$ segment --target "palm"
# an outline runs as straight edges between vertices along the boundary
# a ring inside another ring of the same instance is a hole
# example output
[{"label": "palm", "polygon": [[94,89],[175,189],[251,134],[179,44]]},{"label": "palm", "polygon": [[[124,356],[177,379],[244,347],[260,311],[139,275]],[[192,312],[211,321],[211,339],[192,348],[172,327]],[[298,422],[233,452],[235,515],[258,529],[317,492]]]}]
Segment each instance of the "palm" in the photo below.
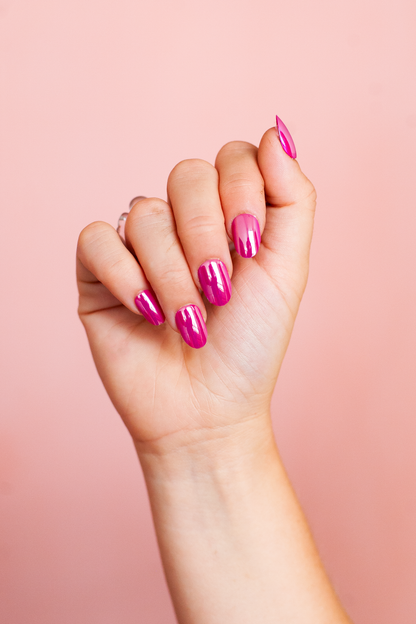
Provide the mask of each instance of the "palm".
[{"label": "palm", "polygon": [[[253,396],[259,410],[267,407],[290,334],[295,314],[289,308],[277,285],[276,276],[271,277],[267,270],[268,262],[276,262],[270,255],[274,253],[262,247],[255,259],[247,261],[241,258],[234,252],[233,296],[225,307],[216,307],[208,304],[208,343],[203,349],[195,350],[187,346],[179,335],[166,324],[156,328],[121,305],[91,312],[84,320],[97,368],[111,399],[135,438],[141,440],[156,439],[185,429],[215,427],[230,424],[226,419],[231,413],[244,418],[244,405],[249,404],[253,410]],[[231,404],[239,406],[239,412],[223,408]]]}]

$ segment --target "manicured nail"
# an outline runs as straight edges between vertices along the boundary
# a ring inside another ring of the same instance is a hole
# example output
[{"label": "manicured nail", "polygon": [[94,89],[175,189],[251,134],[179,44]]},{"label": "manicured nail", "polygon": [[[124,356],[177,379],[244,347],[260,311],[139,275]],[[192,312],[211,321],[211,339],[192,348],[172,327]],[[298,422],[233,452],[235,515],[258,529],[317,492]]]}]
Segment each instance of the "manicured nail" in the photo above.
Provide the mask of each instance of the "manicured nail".
[{"label": "manicured nail", "polygon": [[203,347],[207,341],[207,331],[205,323],[200,310],[197,305],[190,304],[179,309],[175,316],[176,324],[184,340],[189,346],[197,349]]},{"label": "manicured nail", "polygon": [[260,228],[258,221],[252,214],[240,214],[232,221],[232,232],[235,248],[238,254],[244,258],[250,258],[256,255],[259,248],[261,239]]},{"label": "manicured nail", "polygon": [[158,303],[155,294],[150,290],[148,289],[141,292],[136,296],[135,301],[136,306],[141,313],[147,321],[156,326],[161,325],[165,321],[165,317]]},{"label": "manicured nail", "polygon": [[295,145],[291,135],[289,131],[281,119],[276,115],[276,128],[279,140],[284,150],[291,158],[295,159],[297,155]]},{"label": "manicured nail", "polygon": [[219,306],[223,306],[230,300],[231,294],[231,283],[226,266],[221,260],[208,260],[199,267],[198,271],[198,275],[201,286],[207,298],[210,303]]}]

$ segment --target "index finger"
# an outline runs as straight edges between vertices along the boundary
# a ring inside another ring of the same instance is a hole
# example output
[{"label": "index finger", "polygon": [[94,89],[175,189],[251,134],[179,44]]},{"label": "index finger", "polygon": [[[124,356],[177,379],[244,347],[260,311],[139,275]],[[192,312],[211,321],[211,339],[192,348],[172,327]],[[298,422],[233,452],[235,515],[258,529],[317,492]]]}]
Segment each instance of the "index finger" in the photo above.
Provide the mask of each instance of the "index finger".
[{"label": "index finger", "polygon": [[256,254],[260,246],[261,234],[265,226],[266,216],[266,205],[264,191],[264,181],[257,163],[257,147],[249,143],[240,141],[235,141],[225,145],[220,151],[217,156],[215,165],[219,173],[219,191],[225,218],[227,233],[233,240],[237,252],[244,258],[251,258]]}]

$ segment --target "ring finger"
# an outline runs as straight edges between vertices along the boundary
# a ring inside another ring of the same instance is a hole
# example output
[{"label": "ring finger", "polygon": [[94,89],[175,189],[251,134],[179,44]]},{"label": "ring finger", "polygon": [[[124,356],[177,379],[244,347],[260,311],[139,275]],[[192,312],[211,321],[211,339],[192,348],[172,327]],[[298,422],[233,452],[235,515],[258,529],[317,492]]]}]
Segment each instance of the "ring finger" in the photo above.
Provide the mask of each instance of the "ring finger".
[{"label": "ring finger", "polygon": [[207,335],[205,323],[206,311],[202,298],[192,278],[176,229],[176,224],[170,206],[163,200],[156,198],[146,198],[136,203],[127,217],[125,228],[126,241],[135,251],[137,258],[163,309],[168,323],[175,331],[179,331],[189,346],[199,348],[205,346]]}]

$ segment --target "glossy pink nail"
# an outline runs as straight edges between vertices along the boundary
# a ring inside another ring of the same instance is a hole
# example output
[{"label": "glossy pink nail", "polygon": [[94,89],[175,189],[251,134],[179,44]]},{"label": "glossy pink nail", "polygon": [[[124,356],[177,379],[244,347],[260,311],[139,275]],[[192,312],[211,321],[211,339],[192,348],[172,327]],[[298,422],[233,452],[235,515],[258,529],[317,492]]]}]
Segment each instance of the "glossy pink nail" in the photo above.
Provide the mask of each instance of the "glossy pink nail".
[{"label": "glossy pink nail", "polygon": [[240,214],[232,221],[232,234],[235,247],[238,254],[244,258],[250,258],[257,254],[260,244],[261,238],[259,222],[252,214]]},{"label": "glossy pink nail", "polygon": [[197,349],[203,347],[207,341],[207,331],[205,323],[200,310],[197,305],[190,304],[179,309],[175,316],[176,324],[184,340],[189,346]]},{"label": "glossy pink nail", "polygon": [[291,158],[295,159],[297,155],[295,145],[291,135],[289,131],[281,119],[276,115],[276,128],[279,140],[284,150]]},{"label": "glossy pink nail", "polygon": [[207,298],[210,303],[219,306],[223,306],[230,300],[231,294],[231,283],[226,266],[221,260],[208,260],[199,267],[198,271],[198,275],[201,286]]},{"label": "glossy pink nail", "polygon": [[142,291],[136,296],[135,301],[136,306],[141,313],[147,321],[156,326],[160,325],[165,321],[165,317],[160,307],[155,295],[151,290],[147,289]]}]

